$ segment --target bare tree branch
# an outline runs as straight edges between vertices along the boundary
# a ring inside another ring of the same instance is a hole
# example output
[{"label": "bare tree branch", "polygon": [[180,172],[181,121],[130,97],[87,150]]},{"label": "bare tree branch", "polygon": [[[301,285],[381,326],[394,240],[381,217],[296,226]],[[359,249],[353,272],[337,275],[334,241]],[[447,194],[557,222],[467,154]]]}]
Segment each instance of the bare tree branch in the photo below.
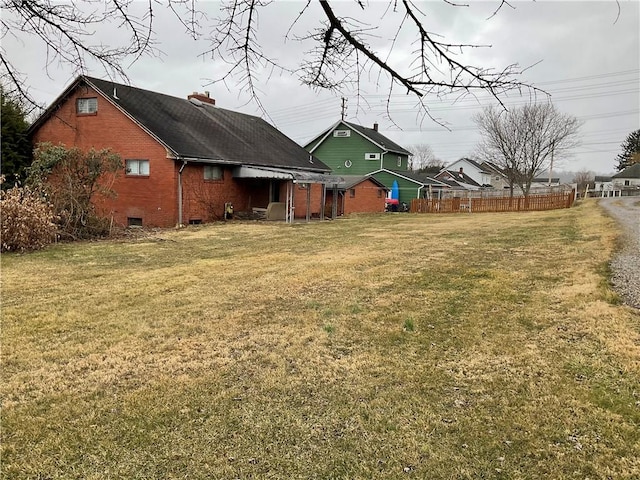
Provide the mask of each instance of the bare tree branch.
[{"label": "bare tree branch", "polygon": [[[47,60],[44,66],[45,72],[55,62],[71,66],[79,73],[87,73],[90,62],[95,62],[102,67],[109,76],[127,77],[124,62],[131,59],[133,63],[143,55],[156,53],[153,37],[153,0],[147,0],[145,14],[139,18],[131,12],[130,8],[134,0],[109,0],[104,3],[104,9],[100,11],[100,5],[90,2],[62,4],[52,0],[4,0],[1,5],[3,15],[2,24],[2,37],[12,35],[17,38],[28,37],[36,38],[44,45]],[[26,104],[36,107],[40,107],[33,99],[28,90],[27,84],[22,74],[15,68],[4,49],[0,49],[1,61],[0,79],[7,90],[16,92]],[[113,46],[93,43],[96,30],[105,24],[114,24],[129,36],[118,46]]]},{"label": "bare tree branch", "polygon": [[[143,55],[158,55],[154,22],[158,9],[165,5],[175,16],[188,35],[195,39],[208,37],[211,46],[201,55],[216,60],[216,68],[223,65],[224,71],[211,79],[209,84],[220,83],[229,88],[232,84],[247,92],[266,115],[260,99],[260,84],[276,74],[294,75],[312,88],[338,90],[353,88],[359,95],[363,78],[374,78],[378,87],[388,88],[389,94],[398,87],[416,98],[419,111],[433,120],[424,98],[428,95],[465,95],[487,90],[503,107],[501,96],[513,90],[537,93],[538,89],[519,80],[524,70],[515,63],[496,70],[465,63],[461,55],[471,49],[486,48],[490,45],[451,42],[428,30],[429,18],[413,0],[388,0],[378,24],[366,24],[359,12],[352,17],[339,14],[346,3],[331,0],[305,1],[292,23],[282,25],[281,37],[288,40],[302,17],[318,16],[317,27],[294,39],[314,43],[302,59],[277,58],[259,37],[259,14],[273,4],[273,0],[222,0],[217,18],[210,12],[212,4],[199,0],[147,0],[142,6],[134,0],[72,0],[66,4],[51,0],[0,0],[2,36],[31,37],[41,40],[46,52],[45,71],[55,62],[71,66],[79,73],[86,73],[97,64],[111,77],[127,78],[125,62],[138,60]],[[33,105],[26,80],[14,67],[15,61],[0,47],[0,78],[7,91],[14,91]],[[105,25],[118,26],[119,40],[110,45],[94,44],[95,34]],[[394,25],[392,37],[386,43],[377,36],[382,23]],[[375,2],[354,0],[360,13],[375,8]],[[401,34],[413,39],[409,61],[401,41]],[[494,0],[497,4],[493,17],[505,6],[514,8],[508,0]],[[469,6],[454,0],[443,0],[453,8]]]}]

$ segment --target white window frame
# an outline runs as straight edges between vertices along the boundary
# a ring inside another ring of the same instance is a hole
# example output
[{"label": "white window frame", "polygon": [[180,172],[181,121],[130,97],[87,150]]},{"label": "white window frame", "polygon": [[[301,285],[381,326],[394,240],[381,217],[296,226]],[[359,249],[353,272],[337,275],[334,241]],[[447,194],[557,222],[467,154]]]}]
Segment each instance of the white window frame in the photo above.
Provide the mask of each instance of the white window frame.
[{"label": "white window frame", "polygon": [[126,175],[131,176],[149,176],[150,172],[149,159],[126,159],[125,162]]},{"label": "white window frame", "polygon": [[369,160],[373,161],[380,160],[380,153],[365,153],[365,160]]},{"label": "white window frame", "polygon": [[98,110],[97,97],[85,97],[83,98],[77,98],[76,104],[76,108],[77,114],[84,115],[97,113]]},{"label": "white window frame", "polygon": [[402,165],[402,156],[397,156],[397,167],[401,167]]},{"label": "white window frame", "polygon": [[350,137],[351,131],[349,130],[335,130],[333,133],[333,137],[343,138]]},{"label": "white window frame", "polygon": [[224,175],[222,167],[218,165],[204,165],[203,172],[203,176],[204,180],[212,181],[215,180],[222,180]]}]

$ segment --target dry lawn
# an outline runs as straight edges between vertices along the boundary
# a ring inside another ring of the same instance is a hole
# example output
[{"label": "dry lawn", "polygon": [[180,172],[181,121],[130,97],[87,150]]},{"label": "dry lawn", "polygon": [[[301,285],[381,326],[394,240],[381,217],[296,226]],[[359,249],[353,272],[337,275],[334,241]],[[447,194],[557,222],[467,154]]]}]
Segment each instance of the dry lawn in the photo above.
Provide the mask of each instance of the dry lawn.
[{"label": "dry lawn", "polygon": [[293,226],[276,223],[228,223],[164,232],[127,241],[58,245],[36,254],[2,256],[2,479],[277,478],[287,479],[456,478],[640,478],[640,314],[621,304],[609,287],[607,262],[615,245],[615,226],[592,201],[570,210],[519,214],[441,215],[388,214]]}]

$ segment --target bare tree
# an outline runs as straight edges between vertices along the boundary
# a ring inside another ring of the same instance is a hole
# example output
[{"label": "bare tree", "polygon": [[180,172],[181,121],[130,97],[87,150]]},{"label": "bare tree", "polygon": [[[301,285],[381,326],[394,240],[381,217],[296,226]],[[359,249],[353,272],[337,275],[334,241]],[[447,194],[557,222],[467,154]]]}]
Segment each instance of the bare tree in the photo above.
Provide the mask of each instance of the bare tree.
[{"label": "bare tree", "polygon": [[588,170],[581,170],[574,175],[572,182],[577,184],[577,188],[578,192],[583,192],[588,185],[594,182],[595,178],[594,173]]},{"label": "bare tree", "polygon": [[[304,2],[293,25],[282,24],[282,37],[312,42],[312,47],[297,64],[288,65],[275,58],[276,52],[265,52],[258,37],[258,16],[273,2],[266,0],[226,0],[221,3],[219,17],[214,18],[212,4],[201,0],[167,0],[166,5],[175,15],[182,28],[195,39],[209,34],[211,48],[204,54],[228,64],[226,70],[211,82],[233,82],[251,93],[259,105],[258,87],[260,74],[278,71],[298,76],[302,82],[314,88],[338,90],[349,87],[359,88],[362,77],[386,79],[389,86],[389,102],[394,86],[415,96],[424,112],[428,115],[427,105],[422,101],[424,95],[450,93],[463,94],[475,91],[486,91],[499,100],[501,93],[524,86],[518,79],[522,71],[515,62],[497,70],[466,64],[457,55],[469,49],[489,46],[451,42],[428,30],[428,13],[411,0],[389,0],[379,23],[394,25],[395,36],[382,50],[371,45],[381,25],[368,24],[350,15],[348,9],[355,4],[363,14],[366,10],[380,7],[379,3],[356,0],[352,3],[324,0]],[[99,2],[78,0],[64,5],[53,0],[2,0],[2,36],[33,37],[43,42],[47,53],[45,69],[57,62],[73,66],[78,73],[87,73],[90,64],[97,62],[109,75],[126,79],[126,62],[135,61],[143,55],[154,55],[159,53],[153,21],[158,10],[166,6],[160,1],[106,0]],[[26,78],[14,67],[12,56],[0,48],[0,76],[9,93],[16,93],[34,104]],[[95,30],[102,24],[117,25],[120,42],[112,47],[91,40]],[[406,55],[394,55],[401,32],[410,32],[414,39],[411,62],[406,62]],[[293,29],[303,16],[319,19],[318,28],[302,36],[293,36]],[[496,0],[496,13],[505,5],[512,6],[504,0]],[[468,6],[444,0],[452,9]]]},{"label": "bare tree", "polygon": [[488,107],[473,117],[483,137],[479,149],[481,156],[502,168],[509,183],[512,196],[514,187],[519,185],[525,196],[528,195],[533,179],[556,159],[566,156],[572,148],[576,146],[580,124],[576,118],[559,112],[550,102],[530,104],[508,111],[493,107]]},{"label": "bare tree", "polygon": [[433,171],[437,172],[444,168],[445,164],[444,162],[436,157],[431,147],[426,144],[417,144],[409,147],[409,151],[413,154],[409,158],[409,169],[415,171]]}]

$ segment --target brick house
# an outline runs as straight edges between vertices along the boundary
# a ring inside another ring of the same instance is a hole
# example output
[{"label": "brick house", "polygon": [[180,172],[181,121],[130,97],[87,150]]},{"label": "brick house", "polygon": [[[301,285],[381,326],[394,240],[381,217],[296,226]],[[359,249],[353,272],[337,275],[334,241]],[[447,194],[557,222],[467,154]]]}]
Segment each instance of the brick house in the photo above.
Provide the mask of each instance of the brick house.
[{"label": "brick house", "polygon": [[327,191],[326,205],[325,211],[329,212],[332,207],[334,193],[337,196],[336,207],[337,208],[336,215],[348,215],[352,213],[380,213],[385,211],[385,202],[388,192],[388,188],[373,177],[369,176],[351,176],[343,175],[341,182],[337,184],[337,188],[334,190]]},{"label": "brick house", "polygon": [[111,218],[116,224],[168,227],[180,224],[207,222],[224,218],[226,204],[233,204],[236,213],[268,208],[271,203],[282,203],[285,220],[323,215],[325,185],[332,187],[342,179],[328,175],[330,168],[262,119],[217,107],[208,94],[195,93],[183,99],[90,77],[80,75],[30,127],[29,133],[33,143],[48,142],[78,147],[84,150],[109,148],[121,155],[126,167],[112,186],[117,196],[95,200],[98,213]]}]

